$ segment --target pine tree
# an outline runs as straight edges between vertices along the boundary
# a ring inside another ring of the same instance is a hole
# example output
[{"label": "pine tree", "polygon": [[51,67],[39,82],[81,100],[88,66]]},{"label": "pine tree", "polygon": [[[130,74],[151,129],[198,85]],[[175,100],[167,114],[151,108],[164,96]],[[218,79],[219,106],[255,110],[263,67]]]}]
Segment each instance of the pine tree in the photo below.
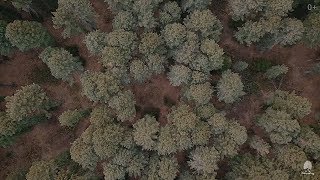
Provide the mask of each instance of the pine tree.
[{"label": "pine tree", "polygon": [[16,20],[11,23],[8,24],[6,28],[6,33],[5,35],[12,45],[16,46],[20,51],[27,51],[31,49],[38,48],[43,48],[54,44],[54,40],[48,32],[42,25],[41,23],[33,21],[26,21]]},{"label": "pine tree", "polygon": [[118,78],[113,76],[109,73],[96,72],[92,72],[86,71],[81,77],[81,81],[83,88],[83,94],[88,97],[91,101],[97,102],[99,101],[107,103],[110,99],[113,96],[119,92],[122,88],[120,85],[120,82]]},{"label": "pine tree", "polygon": [[51,72],[51,73],[55,78],[72,83],[73,79],[72,74],[76,72],[77,71],[82,71],[83,67],[78,57],[74,57],[71,53],[66,50],[62,48],[57,48],[47,47],[39,56],[39,57],[49,68]]},{"label": "pine tree", "polygon": [[258,120],[258,125],[262,127],[269,135],[271,142],[279,144],[286,144],[290,142],[299,134],[300,130],[300,126],[297,120],[291,118],[290,114],[287,114],[285,111],[281,110],[274,110],[269,108],[266,111]]},{"label": "pine tree", "polygon": [[55,29],[62,28],[63,30],[62,35],[64,38],[68,38],[72,36],[75,36],[81,33],[91,31],[95,29],[96,27],[95,17],[95,13],[93,8],[89,0],[80,0],[76,1],[70,0],[58,0],[58,7],[54,13],[53,11],[53,17],[52,19],[54,26]]},{"label": "pine tree", "polygon": [[177,151],[177,146],[174,138],[174,134],[175,130],[173,126],[171,125],[167,125],[165,126],[160,128],[159,136],[158,141],[157,147],[157,151],[159,155],[168,155],[173,153]]},{"label": "pine tree", "polygon": [[269,79],[274,79],[282,75],[285,75],[288,71],[288,67],[285,65],[275,65],[277,66],[273,66],[266,71],[265,76]]},{"label": "pine tree", "polygon": [[161,25],[164,26],[168,24],[178,22],[181,18],[181,9],[177,2],[173,1],[168,1],[170,2],[167,2],[161,7],[159,16],[159,20]]},{"label": "pine tree", "polygon": [[158,136],[156,135],[159,133],[160,127],[159,128],[160,125],[156,120],[154,117],[147,115],[143,118],[138,120],[133,126],[134,130],[133,134],[136,144],[142,146],[143,149],[150,150],[155,150],[157,143]]},{"label": "pine tree", "polygon": [[219,81],[217,87],[218,91],[217,96],[218,94],[219,101],[223,101],[226,103],[232,103],[238,100],[241,96],[245,95],[245,93],[243,90],[244,86],[239,75],[239,74],[231,72],[232,71],[228,70],[224,72],[223,71],[222,77]]},{"label": "pine tree", "polygon": [[95,152],[101,159],[105,159],[110,158],[116,155],[121,147],[121,143],[124,139],[125,134],[124,133],[126,129],[120,125],[114,123],[110,123],[103,127],[97,127],[93,132],[92,140],[93,144],[93,148]]},{"label": "pine tree", "polygon": [[191,152],[190,157],[190,161],[188,161],[189,167],[197,172],[195,173],[201,174],[205,174],[203,175],[210,174],[216,174],[216,172],[215,172],[218,168],[217,164],[220,159],[220,156],[218,151],[213,147],[204,147],[200,146]]},{"label": "pine tree", "polygon": [[289,172],[284,168],[280,166],[278,162],[269,159],[264,157],[255,157],[249,154],[245,154],[233,159],[230,164],[231,164],[231,171],[227,173],[226,178],[226,179],[230,180],[235,179],[248,179],[252,180],[257,178],[262,179],[269,179],[288,180],[290,176]]},{"label": "pine tree", "polygon": [[206,104],[199,106],[196,108],[196,112],[197,116],[201,118],[202,119],[206,120],[213,116],[216,112],[217,110],[212,103],[207,103],[209,104]]},{"label": "pine tree", "polygon": [[151,74],[150,70],[146,64],[141,60],[135,59],[137,60],[133,60],[130,65],[130,73],[134,80],[140,83],[145,82],[149,77],[150,79]]},{"label": "pine tree", "polygon": [[184,95],[189,101],[195,102],[196,105],[201,105],[209,103],[213,95],[213,89],[209,82],[205,82],[207,83],[200,84],[190,85],[191,86],[187,88]]},{"label": "pine tree", "polygon": [[111,98],[108,104],[111,109],[112,107],[115,111],[117,115],[117,119],[120,121],[132,120],[135,116],[136,112],[135,107],[135,103],[134,94],[129,90],[128,90],[124,92],[120,92],[116,95]]},{"label": "pine tree", "polygon": [[169,80],[171,85],[174,86],[179,86],[183,84],[188,84],[190,80],[191,76],[191,71],[188,67],[181,65],[173,65],[175,66],[171,66],[170,71],[168,75]]},{"label": "pine tree", "polygon": [[304,40],[306,43],[308,45],[312,47],[316,47],[320,45],[320,34],[318,33],[320,30],[320,13],[318,12],[313,12],[315,13],[311,13],[304,22],[305,31]]},{"label": "pine tree", "polygon": [[51,102],[46,94],[39,85],[35,84],[30,84],[32,85],[23,86],[20,90],[16,91],[14,95],[12,96],[7,96],[6,99],[6,112],[8,116],[8,117],[12,119],[12,121],[20,121],[25,118],[32,116],[44,114],[48,117],[50,117],[49,109],[52,107],[52,102]]},{"label": "pine tree", "polygon": [[228,124],[225,130],[222,134],[217,135],[214,140],[215,144],[215,148],[218,150],[221,155],[221,157],[233,157],[238,154],[239,147],[244,144],[247,140],[248,137],[247,132],[245,127],[240,125],[239,123],[233,120],[233,121],[228,122]]},{"label": "pine tree", "polygon": [[184,21],[184,23],[188,30],[195,32],[201,37],[201,39],[205,38],[209,38],[218,41],[223,27],[222,26],[221,22],[217,19],[209,9],[205,10],[201,10],[203,11],[196,10],[189,15]]},{"label": "pine tree", "polygon": [[68,110],[64,112],[60,115],[58,119],[60,123],[61,126],[73,127],[85,116],[85,112],[81,110],[76,109],[74,110]]},{"label": "pine tree", "polygon": [[304,164],[308,159],[306,155],[302,149],[297,146],[289,144],[289,145],[282,146],[278,147],[275,149],[276,153],[276,159],[282,164],[286,167],[292,169],[292,171],[300,171]]},{"label": "pine tree", "polygon": [[122,10],[117,13],[113,20],[113,24],[112,22],[113,28],[114,30],[118,30],[123,29],[127,31],[135,30],[137,25],[137,20],[135,16],[134,16],[132,12],[128,11],[124,11]]},{"label": "pine tree", "polygon": [[207,9],[211,4],[212,3],[211,0],[182,0],[181,2],[181,6],[183,10],[184,11],[191,12],[196,10],[200,10]]},{"label": "pine tree", "polygon": [[5,35],[6,31],[6,28],[8,24],[6,21],[2,20],[0,20],[0,55],[7,55],[9,54],[13,51],[14,47],[13,46],[6,37]]},{"label": "pine tree", "polygon": [[303,127],[301,130],[301,132],[294,142],[300,147],[307,153],[311,155],[314,159],[319,159],[320,157],[320,139],[319,135],[314,132],[310,127]]},{"label": "pine tree", "polygon": [[94,130],[92,126],[89,126],[85,131],[85,132],[81,134],[81,136],[74,141],[71,146],[70,151],[71,159],[76,162],[82,166],[82,168],[87,169],[93,170],[96,166],[99,159],[99,158],[96,154],[94,149],[92,145],[92,136],[93,130]]},{"label": "pine tree", "polygon": [[164,54],[165,52],[164,41],[161,36],[156,33],[150,32],[149,33],[145,33],[141,35],[141,41],[139,45],[139,51],[144,55],[149,55],[157,53],[160,54]]},{"label": "pine tree", "polygon": [[297,119],[301,119],[308,115],[311,111],[311,107],[312,105],[310,101],[306,98],[296,95],[295,92],[289,92],[278,90],[277,89],[267,101],[267,105],[271,106],[273,109],[277,110],[281,110],[285,111],[292,116]]},{"label": "pine tree", "polygon": [[174,23],[166,25],[162,31],[162,35],[166,43],[169,48],[175,48],[181,45],[185,40],[187,33],[186,27],[183,25],[179,23]]},{"label": "pine tree", "polygon": [[152,74],[160,74],[164,72],[165,70],[166,61],[165,56],[164,56],[157,54],[152,54],[154,55],[150,55],[146,58],[145,62],[146,61],[148,67]]},{"label": "pine tree", "polygon": [[217,135],[219,134],[223,134],[221,133],[225,132],[228,127],[227,117],[226,119],[225,114],[226,113],[216,113],[208,119],[208,122],[211,126],[213,134]]},{"label": "pine tree", "polygon": [[181,105],[173,107],[171,113],[167,116],[169,124],[170,123],[171,123],[176,127],[179,132],[182,131],[191,131],[196,125],[197,121],[199,121],[199,117],[193,112],[190,106],[185,104],[181,104]]},{"label": "pine tree", "polygon": [[270,145],[261,138],[259,136],[255,135],[251,138],[250,139],[249,144],[251,148],[255,149],[259,155],[264,156],[268,154],[269,154],[270,150]]},{"label": "pine tree", "polygon": [[84,43],[85,43],[87,48],[91,54],[96,55],[100,55],[107,44],[107,42],[106,33],[102,32],[98,30],[97,31],[93,31],[89,33],[85,36]]},{"label": "pine tree", "polygon": [[124,58],[129,59],[131,58],[132,51],[134,51],[137,46],[137,36],[134,32],[128,31],[122,30],[124,29],[118,29],[120,30],[115,30],[107,34],[107,45],[111,47],[115,47],[120,48],[120,49],[124,54]]},{"label": "pine tree", "polygon": [[55,174],[55,170],[56,168],[53,162],[51,161],[37,161],[39,162],[34,162],[30,168],[28,173],[26,175],[26,179],[29,180],[40,180],[38,179],[45,180],[52,180]]}]

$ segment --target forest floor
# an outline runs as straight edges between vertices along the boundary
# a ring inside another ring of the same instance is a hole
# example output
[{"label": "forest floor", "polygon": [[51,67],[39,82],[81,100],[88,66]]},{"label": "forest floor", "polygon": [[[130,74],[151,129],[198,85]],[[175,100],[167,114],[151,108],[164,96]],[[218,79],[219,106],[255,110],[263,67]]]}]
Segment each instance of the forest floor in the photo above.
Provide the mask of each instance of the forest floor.
[{"label": "forest floor", "polygon": [[[35,126],[32,130],[20,136],[12,146],[6,149],[0,147],[0,179],[5,179],[6,174],[17,169],[25,169],[29,167],[33,161],[52,158],[70,148],[71,144],[82,132],[89,124],[88,119],[81,121],[74,130],[65,129],[60,126],[57,118],[63,111],[75,108],[86,108],[95,106],[89,100],[81,95],[81,91],[79,79],[79,75],[75,76],[76,81],[74,85],[70,87],[67,83],[60,82],[46,82],[41,85],[52,99],[62,102],[62,106],[57,109],[50,120]],[[320,76],[315,75],[311,76],[304,73],[314,63],[312,60],[320,57],[316,50],[310,49],[301,44],[286,48],[280,47],[276,47],[263,53],[259,52],[255,47],[247,47],[239,44],[233,38],[233,33],[229,26],[230,17],[227,14],[226,8],[221,9],[213,8],[213,11],[218,17],[225,27],[221,36],[220,46],[224,48],[225,52],[235,58],[251,62],[260,58],[269,59],[279,64],[283,63],[289,66],[290,70],[283,83],[280,89],[289,90],[295,90],[297,94],[307,98],[312,102],[312,113],[301,121],[307,124],[315,123],[315,114],[320,111],[320,98],[319,94],[320,80]],[[163,74],[154,77],[144,84],[136,85],[130,87],[135,95],[140,115],[149,111],[158,111],[159,119],[162,125],[166,123],[166,116],[169,112],[168,104],[174,105],[180,97],[180,89],[171,86],[165,75]],[[22,86],[32,83],[29,77],[33,70],[37,67],[41,68],[46,65],[37,57],[41,50],[35,50],[23,53],[16,51],[10,58],[10,60],[0,65],[0,83],[5,84],[15,83],[18,87],[0,87],[0,96],[6,96],[11,95]],[[269,92],[276,89],[268,87],[261,87],[261,92],[254,94],[248,94],[241,101],[236,103],[231,106],[225,106],[228,116],[236,119],[242,124],[256,133],[260,131],[253,126],[253,122],[258,114],[261,112],[261,108]],[[44,24],[62,47],[73,46],[78,46],[79,54],[85,61],[85,70],[100,71],[102,66],[98,62],[98,57],[90,56],[88,51],[83,43],[84,35],[64,40],[61,36],[61,30],[54,29],[51,19],[47,19]],[[97,19],[99,29],[109,33],[112,29],[111,23],[112,15],[102,0],[92,0],[95,9],[99,15]],[[0,110],[6,109],[3,102],[0,105]],[[218,106],[222,105],[215,100],[213,102]]]}]

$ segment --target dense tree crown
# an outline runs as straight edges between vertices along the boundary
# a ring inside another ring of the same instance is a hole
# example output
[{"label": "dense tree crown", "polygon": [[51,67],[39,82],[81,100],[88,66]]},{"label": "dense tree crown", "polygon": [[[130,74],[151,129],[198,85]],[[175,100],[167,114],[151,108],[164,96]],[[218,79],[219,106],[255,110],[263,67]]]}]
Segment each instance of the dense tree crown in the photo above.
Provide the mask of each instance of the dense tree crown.
[{"label": "dense tree crown", "polygon": [[[308,1],[284,0],[230,0],[225,2],[206,0],[106,0],[102,1],[86,0],[59,0],[50,17],[43,17],[32,8],[35,3],[47,4],[40,0],[9,0],[19,17],[10,20],[5,3],[1,4],[0,16],[7,20],[0,20],[0,59],[13,59],[13,64],[32,57],[30,65],[40,67],[41,63],[47,65],[37,70],[28,70],[25,77],[15,83],[24,86],[24,78],[36,83],[37,78],[44,79],[44,83],[26,85],[5,98],[1,93],[0,104],[5,103],[5,108],[0,113],[0,147],[7,147],[16,138],[39,122],[50,118],[50,126],[59,123],[62,127],[54,129],[52,138],[68,135],[61,143],[72,141],[66,155],[53,160],[49,154],[33,163],[21,179],[34,180],[64,180],[101,179],[102,174],[106,180],[140,179],[145,180],[212,180],[216,179],[239,180],[277,180],[300,179],[304,161],[309,159],[314,162],[315,172],[320,172],[320,140],[318,124],[306,125],[305,120],[311,124],[314,113],[310,100],[295,93],[273,89],[272,83],[291,84],[281,82],[299,76],[292,85],[302,88],[297,82],[310,76],[298,71],[295,62],[284,58],[292,58],[291,50],[299,49],[303,44],[290,48],[301,41],[315,48],[319,46],[320,39],[319,32],[319,11],[313,10],[300,17],[299,10]],[[4,79],[0,86],[6,88],[5,95],[15,88]],[[52,77],[70,83],[50,83]],[[25,52],[27,57],[20,58],[22,53],[14,53],[19,50]],[[269,62],[265,57],[279,58]],[[313,51],[308,48],[301,56]],[[10,67],[11,63],[4,62],[4,67]],[[60,103],[53,102],[51,96]],[[56,43],[50,33],[57,39]],[[8,150],[7,159],[11,156]],[[100,7],[105,2],[105,8]]]},{"label": "dense tree crown", "polygon": [[71,0],[58,0],[58,10],[57,8],[55,12],[53,12],[53,19],[52,19],[55,28],[62,28],[63,30],[62,34],[64,38],[66,38],[77,35],[83,32],[90,31],[96,28],[95,18],[95,14],[92,6],[89,0],[79,0],[75,1]]},{"label": "dense tree crown", "polygon": [[13,48],[14,48],[12,44],[10,42],[6,37],[5,35],[6,31],[6,26],[7,28],[8,23],[3,20],[0,20],[0,55],[8,55],[11,51],[12,53]]},{"label": "dense tree crown", "polygon": [[5,36],[10,42],[10,43],[18,48],[22,51],[26,51],[35,48],[46,47],[53,44],[53,39],[46,29],[41,25],[43,24],[33,21],[24,21],[16,20],[13,22],[8,24],[6,28],[6,32]]},{"label": "dense tree crown", "polygon": [[83,67],[78,57],[74,57],[71,53],[66,50],[62,48],[56,48],[48,47],[39,55],[40,59],[48,66],[53,76],[58,79],[62,79],[63,81],[67,81],[71,83],[73,82],[72,74],[76,71],[82,71]]}]

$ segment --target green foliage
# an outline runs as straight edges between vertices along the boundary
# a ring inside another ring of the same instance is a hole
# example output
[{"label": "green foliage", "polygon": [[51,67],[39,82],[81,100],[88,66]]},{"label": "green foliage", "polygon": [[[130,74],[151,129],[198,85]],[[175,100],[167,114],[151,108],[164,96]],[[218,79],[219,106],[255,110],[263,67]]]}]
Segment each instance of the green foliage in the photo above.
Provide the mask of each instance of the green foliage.
[{"label": "green foliage", "polygon": [[173,65],[175,66],[171,66],[170,71],[168,75],[169,80],[171,85],[174,86],[179,86],[183,84],[188,84],[190,80],[191,76],[191,71],[188,67],[181,65]]},{"label": "green foliage", "polygon": [[299,134],[300,130],[300,126],[297,120],[291,118],[290,114],[287,114],[286,111],[280,110],[274,110],[270,108],[266,110],[266,112],[259,118],[258,119],[258,125],[262,127],[269,135],[270,139],[272,143],[282,144],[286,144],[290,142]]},{"label": "green foliage", "polygon": [[216,109],[212,103],[207,103],[209,104],[206,104],[199,106],[196,108],[196,112],[197,116],[205,120],[209,119],[211,117],[215,114],[217,110]]},{"label": "green foliage", "polygon": [[31,49],[38,48],[46,47],[54,44],[54,40],[45,28],[40,23],[33,21],[24,21],[16,20],[13,22],[8,24],[6,28],[6,33],[5,35],[12,45],[16,46],[20,51],[27,51]]},{"label": "green foliage", "polygon": [[92,72],[86,71],[81,77],[81,81],[83,89],[83,94],[88,97],[91,101],[97,102],[99,101],[107,103],[111,97],[117,93],[121,90],[120,82],[118,78],[115,77],[109,73],[96,72]]},{"label": "green foliage", "polygon": [[6,99],[7,103],[6,104],[6,112],[8,116],[8,117],[12,119],[12,121],[20,121],[24,118],[32,116],[41,114],[45,114],[47,117],[51,117],[48,111],[51,107],[51,103],[45,92],[42,90],[40,86],[35,84],[31,84],[23,87],[19,90],[12,96],[7,96]]},{"label": "green foliage", "polygon": [[195,32],[202,38],[209,38],[218,41],[223,27],[222,26],[221,22],[217,19],[209,9],[205,10],[201,10],[203,11],[196,10],[189,15],[184,21],[184,23],[188,30],[194,31]]},{"label": "green foliage", "polygon": [[297,119],[301,119],[310,114],[312,105],[310,101],[306,98],[296,95],[294,91],[290,93],[285,91],[277,90],[272,95],[270,99],[268,100],[267,105],[271,106],[273,109],[285,111],[293,117]]},{"label": "green foliage", "polygon": [[118,95],[113,96],[110,100],[108,104],[110,108],[112,108],[116,111],[117,117],[118,120],[124,122],[122,121],[131,120],[135,117],[136,112],[135,107],[135,102],[134,95],[130,90],[126,90],[128,91],[118,93]]},{"label": "green foliage", "polygon": [[127,31],[134,30],[136,29],[137,24],[137,20],[133,14],[132,12],[128,11],[119,11],[114,18],[113,21],[112,25],[114,30],[118,30],[123,29]]},{"label": "green foliage", "polygon": [[312,47],[316,47],[320,45],[320,36],[318,32],[320,31],[320,13],[318,12],[314,12],[316,13],[311,13],[304,22],[305,30],[304,40],[306,44]]},{"label": "green foliage", "polygon": [[280,166],[278,162],[270,160],[270,159],[262,157],[255,157],[251,155],[247,154],[236,157],[232,160],[231,165],[231,171],[227,174],[226,179],[230,180],[235,179],[245,179],[252,180],[257,179],[258,176],[259,178],[260,179],[269,179],[288,180],[290,175],[285,169]]},{"label": "green foliage", "polygon": [[234,63],[232,67],[232,69],[236,72],[241,72],[247,69],[249,65],[249,64],[244,61],[238,61]]},{"label": "green foliage", "polygon": [[200,121],[199,120],[191,133],[191,138],[193,146],[194,145],[207,145],[209,142],[211,135],[212,134],[210,125],[206,122]]},{"label": "green foliage", "polygon": [[30,167],[28,174],[27,172],[26,179],[29,180],[40,180],[38,179],[47,180],[52,180],[54,176],[55,172],[55,168],[56,168],[52,161],[39,161],[39,162],[32,163],[34,164]]},{"label": "green foliage", "polygon": [[80,0],[76,1],[70,0],[58,0],[58,7],[54,13],[53,11],[53,17],[52,19],[54,26],[55,29],[62,28],[63,30],[62,35],[64,38],[68,38],[72,36],[75,36],[81,33],[94,30],[96,26],[95,21],[95,13],[93,8],[89,0]]},{"label": "green foliage", "polygon": [[220,159],[220,156],[218,151],[213,147],[205,147],[199,146],[201,147],[197,147],[193,152],[192,150],[190,157],[190,161],[188,161],[189,166],[199,174],[207,175],[209,174],[214,175],[217,173],[215,172],[218,168],[218,166],[217,164]]},{"label": "green foliage", "polygon": [[153,154],[150,159],[148,169],[147,167],[145,175],[140,179],[145,180],[150,179],[169,180],[174,180],[177,175],[177,174],[179,171],[179,166],[177,160],[173,157],[172,156],[166,157],[167,156],[159,157]]},{"label": "green foliage", "polygon": [[6,21],[2,20],[0,20],[0,55],[6,55],[10,54],[13,50],[14,48],[12,44],[10,42],[6,37],[5,35],[6,31],[6,28],[8,23]]},{"label": "green foliage", "polygon": [[126,129],[120,125],[115,123],[105,124],[107,125],[100,127],[96,127],[93,132],[92,138],[93,146],[95,152],[101,159],[105,159],[110,158],[116,155],[121,147],[121,144],[125,137],[124,131],[125,133]]},{"label": "green foliage", "polygon": [[276,157],[278,161],[284,165],[284,167],[287,167],[293,170],[294,171],[300,171],[304,164],[308,159],[306,155],[302,149],[297,146],[293,145],[284,145],[286,146],[281,146],[276,148]]},{"label": "green foliage", "polygon": [[183,11],[191,12],[195,10],[200,10],[207,9],[211,4],[211,0],[182,0],[181,3],[181,4]]},{"label": "green foliage", "polygon": [[174,107],[173,107],[171,112],[168,116],[168,122],[173,124],[177,129],[179,132],[182,131],[190,131],[194,128],[196,124],[199,119],[193,111],[192,113],[192,110],[190,106],[185,104],[181,104],[181,105]]},{"label": "green foliage", "polygon": [[76,71],[82,71],[83,69],[78,57],[75,57],[70,53],[66,50],[62,48],[57,48],[47,47],[39,56],[39,57],[49,68],[53,76],[58,79],[61,79],[70,83],[74,82],[73,81],[72,74]]},{"label": "green foliage", "polygon": [[160,74],[165,71],[165,62],[166,64],[165,59],[166,61],[165,56],[159,55],[160,54],[156,54],[152,55],[149,55],[146,60],[146,62],[150,71],[154,74]]},{"label": "green foliage", "polygon": [[319,159],[320,157],[320,138],[311,128],[307,127],[303,127],[301,130],[301,132],[297,138],[296,137],[295,143],[300,147],[308,154],[309,154],[315,159]]},{"label": "green foliage", "polygon": [[162,31],[162,35],[166,43],[169,48],[175,48],[181,45],[184,41],[187,35],[187,31],[185,26],[179,23],[174,23],[166,25]]},{"label": "green foliage", "polygon": [[136,43],[137,37],[137,35],[133,32],[120,29],[121,30],[115,30],[107,34],[107,45],[113,47],[117,47],[121,49],[121,52],[122,50],[124,54],[124,58],[129,59],[131,58],[131,54],[133,50],[137,47],[137,41]]},{"label": "green foliage", "polygon": [[96,155],[92,145],[92,134],[93,129],[94,128],[90,127],[86,129],[86,130],[83,134],[72,143],[70,150],[71,159],[78,163],[79,164],[85,169],[89,169],[91,170],[95,169],[97,163],[99,159],[97,155]]},{"label": "green foliage", "polygon": [[261,138],[259,136],[255,135],[251,138],[250,139],[249,144],[251,148],[255,149],[259,155],[264,156],[268,154],[269,154],[270,150],[270,145]]},{"label": "green foliage", "polygon": [[245,44],[250,45],[255,42],[258,42],[266,33],[264,29],[265,28],[263,24],[259,22],[247,21],[242,27],[238,28],[238,30],[235,34],[236,39],[242,44]]},{"label": "green foliage", "polygon": [[142,0],[135,0],[132,8],[135,13],[135,14],[137,17],[139,26],[145,28],[146,30],[150,30],[154,28],[158,25],[156,19],[154,15],[154,11],[155,9],[162,0],[152,0],[148,1]]},{"label": "green foliage", "polygon": [[178,163],[174,157],[162,157],[158,163],[159,170],[158,175],[159,175],[161,179],[166,179],[168,180],[175,179],[176,175],[177,177],[178,167]]},{"label": "green foliage", "polygon": [[74,109],[76,110],[68,110],[64,112],[60,115],[58,119],[60,123],[61,126],[73,127],[86,115],[84,111],[82,110]]},{"label": "green foliage", "polygon": [[228,70],[224,72],[223,71],[222,77],[219,81],[217,87],[218,90],[217,95],[218,95],[219,101],[223,101],[226,103],[232,103],[238,100],[241,96],[245,95],[245,92],[243,90],[244,86],[239,75],[239,74],[231,72],[232,71]]},{"label": "green foliage", "polygon": [[84,42],[85,43],[87,48],[91,54],[96,55],[97,55],[101,54],[103,50],[107,44],[107,42],[106,33],[102,32],[98,30],[97,31],[93,31],[88,33],[85,37]]},{"label": "green foliage", "polygon": [[30,12],[31,7],[32,3],[32,0],[3,0],[6,1],[10,1],[15,8],[19,10],[24,10],[22,11]]},{"label": "green foliage", "polygon": [[221,155],[221,157],[232,157],[238,154],[238,151],[241,145],[242,145],[246,142],[248,137],[246,127],[242,126],[237,122],[233,120],[233,121],[228,122],[228,123],[225,130],[222,134],[217,135],[214,140],[215,144],[215,148],[218,150]]},{"label": "green foliage", "polygon": [[285,75],[288,71],[288,67],[285,65],[275,65],[277,66],[272,66],[271,68],[266,71],[265,76],[269,79],[276,79],[278,77],[282,75]]},{"label": "green foliage", "polygon": [[200,49],[202,53],[196,55],[195,59],[190,62],[190,66],[192,69],[208,73],[213,70],[221,69],[223,65],[224,61],[224,56],[223,58],[224,53],[222,48],[220,48],[218,44],[213,40],[209,39],[205,39],[201,42]]},{"label": "green foliage", "polygon": [[213,134],[217,134],[215,135],[221,134],[228,128],[228,124],[227,120],[225,116],[225,113],[216,113],[208,119],[208,123],[211,125]]},{"label": "green foliage", "polygon": [[165,52],[164,41],[161,36],[156,33],[150,32],[149,33],[145,33],[141,35],[141,40],[139,46],[139,50],[143,55],[147,55],[156,54],[154,53],[162,54]]},{"label": "green foliage", "polygon": [[109,6],[109,7],[112,11],[116,13],[121,10],[130,10],[132,8],[134,1],[135,0],[104,0]]},{"label": "green foliage", "polygon": [[141,60],[135,59],[137,60],[133,60],[130,65],[130,73],[135,81],[139,82],[140,83],[145,82],[151,75],[151,73],[147,65]]},{"label": "green foliage", "polygon": [[177,146],[175,141],[174,134],[175,131],[173,126],[171,125],[167,125],[165,126],[160,128],[159,136],[158,138],[157,151],[159,155],[168,155],[173,153],[177,151]]},{"label": "green foliage", "polygon": [[185,92],[184,96],[190,101],[196,102],[194,103],[197,105],[201,105],[209,103],[213,95],[213,88],[209,82],[205,82],[207,83],[200,84],[190,85]]},{"label": "green foliage", "polygon": [[160,10],[159,17],[160,24],[164,26],[168,24],[180,21],[181,17],[181,9],[177,2],[175,1],[170,1],[168,2],[167,2],[162,6]]},{"label": "green foliage", "polygon": [[142,146],[143,149],[148,150],[155,150],[157,143],[157,134],[159,133],[160,125],[156,120],[154,117],[147,115],[143,118],[138,120],[133,126],[134,129],[133,136],[136,143],[138,145]]}]

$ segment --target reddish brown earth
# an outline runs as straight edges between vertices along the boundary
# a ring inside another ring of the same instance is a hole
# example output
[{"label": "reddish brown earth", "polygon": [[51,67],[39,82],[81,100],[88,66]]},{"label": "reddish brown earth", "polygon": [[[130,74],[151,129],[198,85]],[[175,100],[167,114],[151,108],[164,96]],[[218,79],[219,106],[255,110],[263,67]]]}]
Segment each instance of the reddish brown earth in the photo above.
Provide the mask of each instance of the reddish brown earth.
[{"label": "reddish brown earth", "polygon": [[[63,103],[53,114],[53,117],[48,121],[35,126],[31,131],[19,137],[14,145],[6,149],[0,148],[0,179],[4,179],[7,173],[13,170],[21,168],[28,168],[33,161],[43,159],[50,159],[62,152],[69,149],[71,142],[84,131],[89,124],[88,119],[81,121],[74,132],[60,127],[56,117],[67,109],[93,107],[92,103],[81,95],[81,87],[80,89],[79,74],[75,76],[77,82],[71,87],[65,83],[60,82],[56,84],[48,83],[43,84],[42,86],[50,97]],[[241,59],[249,61],[253,61],[261,57],[273,60],[274,62],[283,63],[289,66],[290,70],[281,87],[286,90],[295,90],[298,94],[307,98],[312,102],[312,113],[301,121],[309,124],[315,123],[314,116],[320,109],[320,97],[318,91],[320,84],[320,75],[306,75],[304,72],[315,62],[311,60],[318,58],[315,50],[310,49],[301,44],[286,48],[276,47],[263,53],[259,52],[255,47],[247,47],[236,42],[233,38],[232,31],[228,26],[230,19],[227,8],[223,6],[216,6],[211,9],[218,17],[223,24],[224,28],[219,44],[224,48],[226,53],[237,59]],[[180,88],[172,87],[164,74],[154,77],[144,84],[136,84],[130,87],[135,94],[137,105],[142,111],[138,113],[140,117],[146,109],[152,107],[160,110],[159,120],[163,126],[166,122],[166,116],[171,109],[163,103],[166,96],[176,104],[180,98]],[[45,66],[38,57],[40,50],[34,50],[24,53],[17,51],[10,57],[10,61],[0,65],[0,83],[9,84],[13,82],[17,84],[17,87],[0,87],[0,95],[10,96],[20,87],[31,83],[27,76],[35,66]],[[212,101],[219,107],[226,107],[228,116],[236,119],[250,131],[257,134],[262,135],[262,131],[254,126],[253,122],[258,114],[261,113],[261,108],[269,92],[275,90],[272,86],[263,86],[261,92],[257,94],[245,96],[241,101],[236,103],[231,106],[226,106],[222,103],[217,102],[216,97]],[[86,61],[86,69],[93,71],[101,71],[101,65],[98,61],[98,57],[90,55],[83,42],[84,34],[73,38],[65,39],[61,38],[61,30],[54,30],[51,19],[47,19],[44,24],[52,35],[54,36],[59,45],[64,47],[76,45],[78,47],[80,56]],[[112,15],[103,1],[104,0],[91,0],[95,9],[99,15],[97,19],[99,29],[106,32],[111,32]],[[185,158],[185,154],[179,153],[176,157],[181,160]],[[0,103],[0,109],[4,110],[4,103]],[[222,163],[220,167],[228,168]],[[11,152],[12,156],[7,157]]]}]

